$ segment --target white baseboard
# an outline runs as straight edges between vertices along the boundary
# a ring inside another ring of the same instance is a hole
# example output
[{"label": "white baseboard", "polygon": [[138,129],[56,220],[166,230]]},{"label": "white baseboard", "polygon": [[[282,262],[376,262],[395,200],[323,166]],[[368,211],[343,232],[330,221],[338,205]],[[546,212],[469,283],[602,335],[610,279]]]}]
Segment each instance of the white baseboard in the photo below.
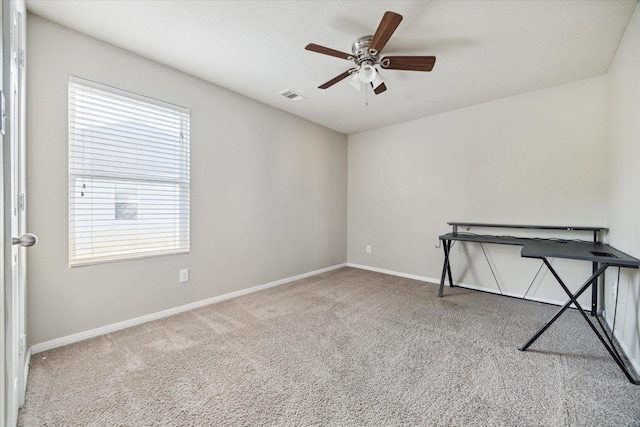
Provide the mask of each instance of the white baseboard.
[{"label": "white baseboard", "polygon": [[407,278],[415,280],[438,284],[441,283],[439,279],[405,273],[373,267],[358,264],[350,263],[345,264],[349,267],[351,267],[371,271],[387,274],[399,277]]},{"label": "white baseboard", "polygon": [[[618,331],[615,330],[613,331],[616,343],[619,345],[627,360],[631,365],[635,372],[636,377],[640,377],[640,363],[628,356],[631,354],[630,350],[620,335]],[[606,311],[602,311],[602,315],[605,321],[607,327],[611,330],[612,326],[612,321],[607,315]]]},{"label": "white baseboard", "polygon": [[[347,266],[396,276],[406,278],[432,283],[439,286],[441,279],[404,273],[400,272],[362,265],[350,263],[347,263]],[[456,287],[480,291],[522,299],[522,295],[508,292],[501,292],[493,288],[489,288],[470,284],[460,283],[455,283]],[[561,306],[566,302],[534,297],[526,297],[527,300]],[[449,282],[445,280],[445,292],[448,287]]]},{"label": "white baseboard", "polygon": [[24,366],[22,387],[20,391],[19,403],[19,407],[22,408],[25,402],[27,382],[29,373],[30,361],[32,353],[31,348],[28,348],[25,357],[25,364]]},{"label": "white baseboard", "polygon": [[[562,306],[566,301],[564,300],[560,301],[551,299],[541,298],[533,296],[528,296],[524,299],[523,296],[524,295],[511,292],[501,292],[497,289],[484,287],[470,284],[460,283],[456,283],[455,286],[463,288],[501,295],[529,301],[539,302],[558,306]],[[448,288],[448,281],[445,282]],[[573,305],[569,308],[575,308]]]},{"label": "white baseboard", "polygon": [[348,265],[344,263],[322,269],[294,276],[222,295],[157,312],[116,323],[44,342],[35,344],[29,348],[30,356],[41,352],[91,338],[113,332],[159,319],[208,305],[255,292],[295,281],[341,268]]}]

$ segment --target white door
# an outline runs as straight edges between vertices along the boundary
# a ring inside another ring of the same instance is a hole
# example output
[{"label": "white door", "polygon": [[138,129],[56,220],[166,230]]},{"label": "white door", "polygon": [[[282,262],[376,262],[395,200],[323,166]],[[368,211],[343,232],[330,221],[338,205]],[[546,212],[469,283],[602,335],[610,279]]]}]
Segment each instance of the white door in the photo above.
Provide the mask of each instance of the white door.
[{"label": "white door", "polygon": [[3,1],[3,90],[4,100],[3,177],[5,233],[4,242],[5,346],[5,420],[7,426],[15,426],[18,410],[24,401],[27,361],[25,324],[26,320],[25,288],[26,272],[26,248],[36,243],[35,236],[25,233],[26,205],[25,188],[25,158],[24,154],[25,126],[24,118],[25,80],[25,47],[26,13],[24,0]]}]

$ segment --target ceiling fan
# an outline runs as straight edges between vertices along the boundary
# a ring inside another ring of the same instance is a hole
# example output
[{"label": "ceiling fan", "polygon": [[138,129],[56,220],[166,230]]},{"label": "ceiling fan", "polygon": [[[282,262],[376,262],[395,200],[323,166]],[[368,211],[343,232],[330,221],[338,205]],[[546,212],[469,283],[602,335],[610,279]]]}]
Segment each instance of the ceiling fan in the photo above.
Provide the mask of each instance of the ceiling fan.
[{"label": "ceiling fan", "polygon": [[352,44],[352,54],[339,51],[312,43],[308,44],[305,49],[311,51],[352,61],[355,66],[318,87],[322,89],[326,89],[348,77],[351,76],[350,83],[359,89],[360,83],[371,84],[375,94],[380,94],[387,89],[376,66],[380,66],[382,69],[418,71],[431,71],[435,65],[436,56],[389,56],[380,58],[380,54],[390,38],[402,20],[402,16],[396,13],[387,11],[384,15],[374,35],[360,37]]}]

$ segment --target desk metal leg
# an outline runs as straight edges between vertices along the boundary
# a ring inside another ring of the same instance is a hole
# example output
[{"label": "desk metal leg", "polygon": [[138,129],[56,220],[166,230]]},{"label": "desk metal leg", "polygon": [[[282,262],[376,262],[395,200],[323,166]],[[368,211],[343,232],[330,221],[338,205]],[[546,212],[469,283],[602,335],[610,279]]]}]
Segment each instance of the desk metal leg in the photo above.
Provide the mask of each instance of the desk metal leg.
[{"label": "desk metal leg", "polygon": [[580,296],[588,287],[593,285],[607,268],[608,264],[601,265],[579,289],[574,295],[570,291],[547,260],[545,257],[543,260],[560,285],[570,298],[552,318],[519,350],[525,351],[549,328],[572,303],[576,306],[580,313],[603,345],[630,382],[637,385],[640,384],[640,380],[633,378],[624,363],[621,357],[613,345],[606,342],[604,338],[600,332],[589,318],[583,309],[577,301]]},{"label": "desk metal leg", "polygon": [[[595,279],[593,283],[592,292],[591,315],[597,317],[598,313],[598,302],[599,294],[598,283],[598,279]],[[594,244],[599,243],[599,230],[593,230],[593,240]],[[592,264],[592,274],[598,269],[599,263],[594,261]]]},{"label": "desk metal leg", "polygon": [[572,303],[575,303],[578,308],[577,298],[591,285],[593,280],[599,276],[608,266],[606,264],[600,267],[582,286],[573,296],[566,286],[561,280],[546,258],[542,258],[544,262],[563,288],[568,294],[570,298],[550,320],[541,328],[536,333],[520,350],[525,351],[561,316]]},{"label": "desk metal leg", "polygon": [[[591,316],[597,316],[598,294],[598,279],[594,279],[592,288]],[[598,267],[598,263],[593,261],[592,266],[592,273],[596,273],[594,272],[597,271]]]},{"label": "desk metal leg", "polygon": [[[450,287],[454,287],[454,285],[451,270],[450,266],[450,262],[447,262],[447,270],[448,274],[449,282]],[[449,241],[448,247],[447,250],[447,257],[449,260],[450,255],[450,251],[453,244],[453,241]]]},{"label": "desk metal leg", "polygon": [[452,240],[443,240],[444,261],[440,284],[439,288],[438,297],[442,297],[443,295],[444,282],[447,274],[449,279],[450,287],[453,287],[452,273],[451,272],[449,258],[450,253],[450,249],[452,245]]}]

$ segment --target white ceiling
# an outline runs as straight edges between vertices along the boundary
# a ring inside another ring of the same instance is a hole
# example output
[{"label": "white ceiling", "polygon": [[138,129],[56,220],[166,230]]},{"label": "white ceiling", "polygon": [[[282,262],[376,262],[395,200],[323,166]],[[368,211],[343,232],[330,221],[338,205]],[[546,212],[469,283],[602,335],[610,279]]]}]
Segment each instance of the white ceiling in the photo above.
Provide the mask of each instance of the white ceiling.
[{"label": "white ceiling", "polygon": [[[517,94],[604,74],[607,70],[625,28],[637,4],[637,0],[557,1],[536,0],[488,1],[298,1],[78,0],[26,0],[30,12],[306,119],[347,134],[436,114]],[[432,72],[382,70],[388,91],[377,96],[368,90],[368,106],[365,102],[365,91],[358,92],[344,80],[325,91],[316,87],[351,68],[352,62],[304,50],[309,42],[350,53],[354,39],[373,33],[387,9],[405,17],[383,51],[383,55],[434,55],[438,58]],[[289,88],[308,99],[294,103],[277,93]]]}]

